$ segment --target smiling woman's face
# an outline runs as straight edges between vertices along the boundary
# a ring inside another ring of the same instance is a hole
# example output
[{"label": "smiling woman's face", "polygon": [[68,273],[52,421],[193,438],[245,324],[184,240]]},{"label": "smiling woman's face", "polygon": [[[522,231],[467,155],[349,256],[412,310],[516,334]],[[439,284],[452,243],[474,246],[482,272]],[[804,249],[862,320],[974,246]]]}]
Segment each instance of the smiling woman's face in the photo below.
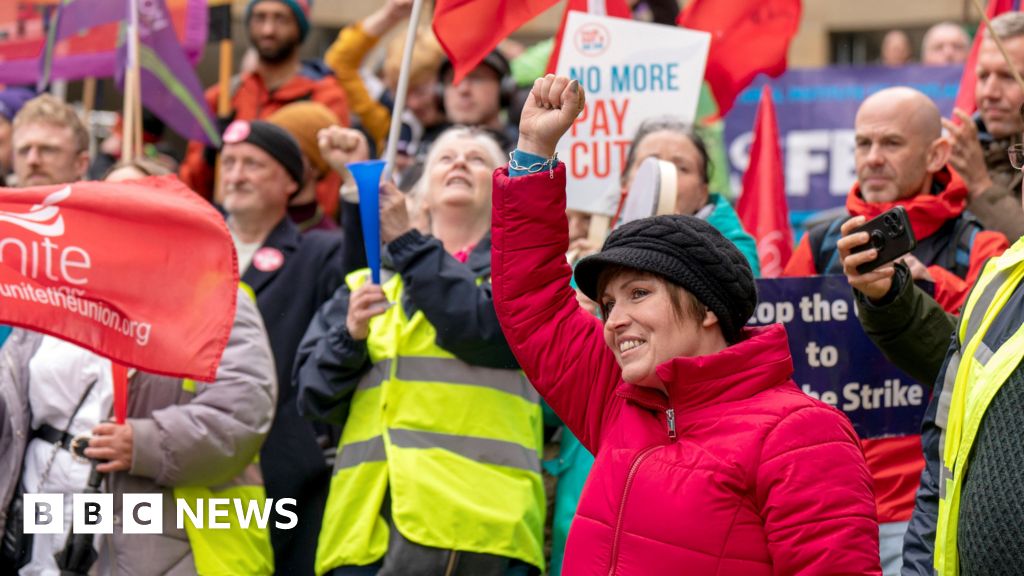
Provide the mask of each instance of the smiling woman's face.
[{"label": "smiling woman's face", "polygon": [[432,152],[433,161],[428,176],[430,204],[433,209],[458,208],[473,208],[489,214],[492,185],[493,162],[490,154],[484,146],[471,137],[461,137],[438,142],[440,148]]},{"label": "smiling woman's face", "polygon": [[[604,334],[606,343],[613,352],[622,370],[622,378],[627,382],[648,387],[663,388],[655,372],[657,366],[676,357],[691,357],[709,353],[705,329],[718,323],[712,312],[706,311],[701,319],[695,312],[704,308],[698,303],[693,304],[692,296],[683,289],[670,284],[660,277],[640,271],[626,269],[614,273],[603,285],[599,302],[605,319]],[[682,299],[680,303],[673,303],[676,298]]]}]

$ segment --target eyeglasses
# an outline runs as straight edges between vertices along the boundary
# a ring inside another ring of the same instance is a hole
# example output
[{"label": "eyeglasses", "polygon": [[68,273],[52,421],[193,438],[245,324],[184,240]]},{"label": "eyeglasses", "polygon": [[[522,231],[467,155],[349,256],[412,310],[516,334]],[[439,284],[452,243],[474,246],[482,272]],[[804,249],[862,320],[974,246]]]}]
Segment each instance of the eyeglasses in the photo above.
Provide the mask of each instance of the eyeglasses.
[{"label": "eyeglasses", "polygon": [[1024,144],[1013,144],[1008,150],[1008,154],[1010,162],[1013,167],[1014,168],[1019,170],[1024,169]]}]

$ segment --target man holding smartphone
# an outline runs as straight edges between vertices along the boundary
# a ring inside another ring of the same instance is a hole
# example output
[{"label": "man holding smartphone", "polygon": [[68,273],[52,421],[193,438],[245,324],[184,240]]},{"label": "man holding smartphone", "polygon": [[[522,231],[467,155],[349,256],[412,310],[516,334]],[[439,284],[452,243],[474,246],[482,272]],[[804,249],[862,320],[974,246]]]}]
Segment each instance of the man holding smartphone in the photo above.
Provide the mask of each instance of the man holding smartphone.
[{"label": "man holding smartphone", "polygon": [[[872,94],[861,104],[855,119],[855,165],[858,179],[847,198],[848,216],[812,228],[800,242],[783,275],[790,276],[843,273],[843,265],[837,245],[844,230],[848,232],[897,205],[905,209],[918,246],[904,258],[906,272],[949,312],[958,309],[986,260],[1001,253],[1009,245],[1002,234],[981,231],[981,225],[963,215],[967,194],[964,182],[948,167],[952,144],[942,136],[941,113],[925,94],[907,87],[894,87]],[[884,574],[899,574],[903,537],[909,520],[923,463],[919,435],[861,440],[874,479],[880,526],[880,543]],[[877,257],[876,248],[859,253],[859,264]],[[866,235],[857,245],[867,242]]]},{"label": "man holding smartphone", "polygon": [[976,281],[959,318],[946,312],[913,281],[908,267],[901,262],[886,264],[864,275],[856,269],[873,258],[872,250],[853,252],[869,240],[855,229],[863,223],[860,217],[844,223],[838,246],[842,266],[856,297],[858,316],[866,332],[892,362],[922,383],[936,383],[921,429],[926,466],[921,475],[913,514],[904,542],[902,575],[909,576],[1009,573],[1020,560],[1022,543],[1020,519],[1024,514],[1024,493],[1019,480],[1024,474],[1024,447],[1018,435],[1024,424],[1024,242],[1021,238],[1001,256],[990,261]]}]

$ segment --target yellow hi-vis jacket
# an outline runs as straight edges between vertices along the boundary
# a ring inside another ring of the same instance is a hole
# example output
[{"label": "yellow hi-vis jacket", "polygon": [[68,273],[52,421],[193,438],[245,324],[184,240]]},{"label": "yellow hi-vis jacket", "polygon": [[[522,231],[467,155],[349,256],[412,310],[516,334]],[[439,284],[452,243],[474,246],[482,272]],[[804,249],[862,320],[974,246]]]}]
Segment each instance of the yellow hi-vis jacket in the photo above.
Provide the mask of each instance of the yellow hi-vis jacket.
[{"label": "yellow hi-vis jacket", "polygon": [[[189,509],[194,511],[207,505],[211,498],[225,498],[232,504],[226,517],[217,521],[230,523],[230,529],[213,529],[206,525],[201,528],[195,526],[187,517],[184,523],[197,573],[201,576],[230,576],[241,574],[256,576],[273,574],[275,567],[269,529],[257,527],[253,514],[249,516],[250,523],[243,528],[232,499],[239,499],[243,510],[258,509],[261,514],[265,507],[266,496],[258,455],[240,474],[224,485],[211,487],[174,487],[174,497],[188,501]],[[195,394],[200,384],[187,378],[183,383],[183,388],[188,392]],[[240,288],[256,303],[255,294],[247,284],[240,283]]]},{"label": "yellow hi-vis jacket", "polygon": [[[957,538],[960,502],[964,479],[968,471],[969,459],[983,417],[993,398],[1024,357],[1024,325],[1020,327],[994,351],[984,341],[985,335],[1024,276],[1024,241],[1018,241],[1001,256],[988,263],[974,286],[963,311],[958,329],[959,352],[951,358],[946,372],[947,383],[939,400],[936,422],[944,431],[940,461],[940,495],[934,556],[935,568],[939,576],[959,576],[959,556]],[[1007,441],[1020,441],[1015,437],[1008,437]]]},{"label": "yellow hi-vis jacket", "polygon": [[[470,366],[436,344],[437,334],[421,310],[407,317],[402,302],[403,283],[396,274],[381,285],[392,307],[370,321],[367,345],[372,368],[358,383],[341,437],[317,549],[316,572],[321,575],[338,566],[368,565],[382,558],[388,549],[389,529],[380,509],[390,489],[391,521],[405,538],[423,546],[516,558],[543,569],[543,529],[545,498],[539,463],[543,445],[541,410],[539,396],[520,371]],[[345,278],[352,292],[368,279],[368,270],[360,270]]]}]

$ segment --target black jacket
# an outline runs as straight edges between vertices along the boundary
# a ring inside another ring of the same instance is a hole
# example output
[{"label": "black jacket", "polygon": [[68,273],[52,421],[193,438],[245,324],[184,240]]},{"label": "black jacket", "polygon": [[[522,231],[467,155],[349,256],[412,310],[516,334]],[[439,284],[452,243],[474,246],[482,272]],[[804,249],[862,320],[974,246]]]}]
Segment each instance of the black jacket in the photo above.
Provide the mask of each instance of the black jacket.
[{"label": "black jacket", "polygon": [[269,338],[275,362],[279,388],[275,419],[261,451],[261,464],[267,496],[274,499],[295,498],[299,524],[293,530],[277,530],[270,524],[276,564],[289,574],[312,574],[317,539],[330,478],[330,471],[313,425],[300,416],[295,405],[296,391],[291,385],[291,371],[299,343],[316,311],[343,281],[341,266],[342,239],[339,233],[312,231],[302,234],[286,216],[268,236],[261,249],[272,248],[280,251],[284,262],[277,270],[263,271],[251,264],[241,279],[253,289]]},{"label": "black jacket", "polygon": [[[437,332],[437,344],[468,364],[493,368],[519,368],[496,319],[489,280],[478,284],[477,278],[490,276],[490,235],[485,236],[473,250],[466,264],[460,263],[445,251],[440,241],[413,230],[391,242],[386,251],[394,270],[401,275],[404,289],[401,303],[409,317],[420,309]],[[352,395],[360,379],[371,366],[365,340],[354,341],[345,327],[350,290],[344,284],[317,313],[300,345],[294,375],[298,389],[299,412],[308,417],[337,424],[344,424]]]}]

